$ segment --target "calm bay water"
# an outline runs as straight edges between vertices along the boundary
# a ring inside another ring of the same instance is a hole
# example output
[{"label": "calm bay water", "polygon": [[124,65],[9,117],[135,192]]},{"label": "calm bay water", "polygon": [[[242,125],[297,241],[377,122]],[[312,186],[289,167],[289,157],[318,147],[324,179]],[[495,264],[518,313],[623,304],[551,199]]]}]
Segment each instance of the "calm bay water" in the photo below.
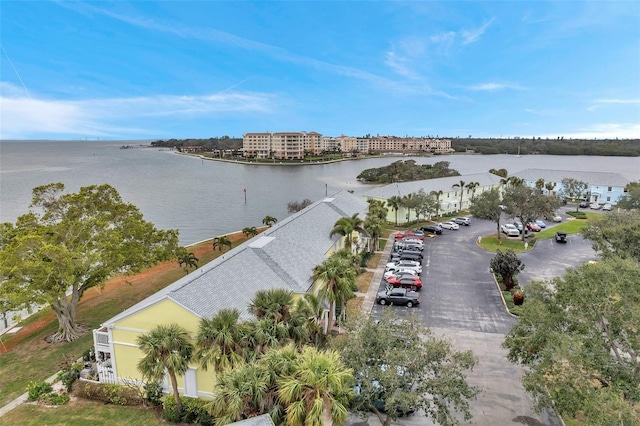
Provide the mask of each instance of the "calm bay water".
[{"label": "calm bay water", "polygon": [[[250,226],[260,226],[264,217],[268,215],[281,219],[288,215],[286,208],[288,202],[308,198],[315,201],[342,189],[352,190],[356,193],[366,192],[370,186],[357,183],[356,176],[364,169],[386,165],[400,158],[395,157],[350,161],[324,165],[271,167],[208,161],[153,148],[135,149],[118,149],[122,145],[135,145],[141,142],[121,141],[114,142],[56,141],[2,141],[0,145],[0,222],[13,221],[27,211],[33,187],[54,182],[63,182],[69,191],[77,191],[81,186],[109,183],[119,191],[123,199],[137,205],[147,219],[162,229],[179,228],[181,244],[188,244]],[[487,172],[490,168],[506,168],[511,174],[527,168],[612,172],[619,173],[630,180],[640,180],[640,158],[622,157],[556,156],[525,156],[518,158],[507,155],[453,155],[447,156],[414,158],[421,164],[449,161],[452,167],[462,174]]]}]

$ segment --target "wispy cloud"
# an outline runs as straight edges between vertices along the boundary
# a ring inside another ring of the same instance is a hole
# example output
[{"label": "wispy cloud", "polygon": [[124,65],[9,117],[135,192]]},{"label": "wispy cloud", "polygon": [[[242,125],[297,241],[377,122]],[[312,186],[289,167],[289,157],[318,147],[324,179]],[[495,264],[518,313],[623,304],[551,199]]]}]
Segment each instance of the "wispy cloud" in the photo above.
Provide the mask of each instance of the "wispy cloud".
[{"label": "wispy cloud", "polygon": [[419,73],[415,68],[414,62],[424,55],[426,48],[426,43],[423,39],[415,37],[407,37],[395,42],[390,50],[385,53],[385,64],[391,68],[396,73],[404,77],[415,79],[420,78]]},{"label": "wispy cloud", "polygon": [[593,111],[599,108],[609,105],[640,105],[640,99],[600,99],[593,101],[592,105],[588,109],[588,111]]},{"label": "wispy cloud", "polygon": [[28,97],[19,94],[22,90],[8,83],[2,83],[0,99],[0,111],[3,121],[0,139],[32,138],[40,134],[80,135],[87,136],[115,136],[132,133],[149,133],[148,129],[124,127],[116,123],[139,119],[175,116],[190,117],[207,117],[223,112],[239,114],[250,112],[265,112],[273,109],[275,101],[273,96],[262,93],[232,93],[227,90],[218,93],[198,96],[185,96],[163,95],[143,97],[75,100],[51,100],[34,96]]},{"label": "wispy cloud", "polygon": [[513,90],[525,90],[522,86],[513,83],[495,82],[488,82],[486,83],[482,83],[474,85],[468,87],[468,89],[476,91],[496,91],[508,89]]},{"label": "wispy cloud", "polygon": [[472,30],[463,30],[461,33],[463,40],[462,42],[464,45],[473,43],[477,41],[485,32],[490,25],[495,21],[495,17],[485,23],[480,27],[476,29]]}]

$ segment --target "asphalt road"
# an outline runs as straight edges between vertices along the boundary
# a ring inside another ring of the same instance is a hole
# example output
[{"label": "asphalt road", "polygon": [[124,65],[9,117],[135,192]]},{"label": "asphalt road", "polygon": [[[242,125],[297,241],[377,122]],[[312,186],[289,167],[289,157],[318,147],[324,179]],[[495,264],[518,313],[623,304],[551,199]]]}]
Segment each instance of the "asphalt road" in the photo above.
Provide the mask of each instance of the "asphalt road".
[{"label": "asphalt road", "polygon": [[[421,305],[414,308],[395,306],[390,307],[402,318],[409,312],[416,312],[434,332],[452,341],[457,350],[471,349],[478,360],[478,364],[468,376],[469,383],[481,387],[484,391],[469,405],[474,418],[468,422],[460,419],[463,425],[491,425],[516,423],[540,426],[561,424],[555,414],[548,412],[534,413],[532,399],[524,390],[521,383],[522,367],[507,362],[506,351],[499,346],[508,332],[517,319],[507,314],[497,287],[489,271],[490,260],[496,255],[485,251],[477,245],[478,237],[496,233],[496,226],[494,222],[472,219],[471,226],[462,226],[456,231],[444,230],[442,235],[425,241],[422,279],[423,287],[420,293]],[[542,240],[529,252],[518,254],[525,264],[525,269],[518,277],[521,285],[525,286],[533,280],[548,279],[563,275],[565,269],[597,258],[589,242],[578,235],[570,235],[567,244],[556,243],[554,239]],[[434,424],[420,414],[397,420],[393,425],[429,425]],[[371,315],[375,317],[380,315],[384,307],[374,304]],[[377,419],[370,417],[361,424],[378,425]],[[383,290],[385,285],[381,280],[379,291]],[[549,227],[556,225],[548,222]]]}]

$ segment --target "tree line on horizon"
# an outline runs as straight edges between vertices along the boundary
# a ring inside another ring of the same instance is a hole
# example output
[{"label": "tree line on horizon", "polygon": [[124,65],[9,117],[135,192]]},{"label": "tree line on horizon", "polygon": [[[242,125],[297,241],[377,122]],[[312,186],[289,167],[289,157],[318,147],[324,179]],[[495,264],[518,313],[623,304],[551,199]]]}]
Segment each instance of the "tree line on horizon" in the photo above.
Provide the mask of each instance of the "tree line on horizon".
[{"label": "tree line on horizon", "polygon": [[515,154],[528,155],[534,154],[547,155],[579,155],[602,156],[628,156],[633,157],[640,156],[640,139],[600,139],[596,140],[584,139],[572,139],[568,140],[561,137],[554,139],[534,137],[521,139],[509,138],[505,139],[499,138],[460,138],[452,139],[451,146],[456,152],[463,152],[470,150],[480,154]]}]

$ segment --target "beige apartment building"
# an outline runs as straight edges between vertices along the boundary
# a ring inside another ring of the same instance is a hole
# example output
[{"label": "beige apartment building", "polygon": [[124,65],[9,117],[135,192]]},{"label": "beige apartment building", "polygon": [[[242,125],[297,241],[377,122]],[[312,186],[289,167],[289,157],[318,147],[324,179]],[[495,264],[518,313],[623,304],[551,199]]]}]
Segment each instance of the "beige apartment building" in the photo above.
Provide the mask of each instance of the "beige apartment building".
[{"label": "beige apartment building", "polygon": [[450,153],[453,152],[450,139],[437,139],[422,137],[405,137],[405,138],[393,136],[378,136],[367,138],[369,147],[368,153],[390,152],[417,153],[425,151],[440,154]]},{"label": "beige apartment building", "polygon": [[243,135],[243,156],[251,158],[299,159],[303,159],[306,154],[317,155],[322,152],[322,135],[316,132],[287,132],[267,133],[247,133]]},{"label": "beige apartment building", "polygon": [[325,151],[341,152],[347,154],[356,152],[364,154],[390,152],[413,153],[429,152],[437,154],[445,154],[453,152],[450,139],[438,139],[422,137],[404,137],[386,136],[364,137],[360,138],[342,135],[337,137],[324,137],[316,132],[288,132],[266,133],[247,133],[243,135],[243,156],[250,158],[302,159],[307,155],[318,155]]}]

